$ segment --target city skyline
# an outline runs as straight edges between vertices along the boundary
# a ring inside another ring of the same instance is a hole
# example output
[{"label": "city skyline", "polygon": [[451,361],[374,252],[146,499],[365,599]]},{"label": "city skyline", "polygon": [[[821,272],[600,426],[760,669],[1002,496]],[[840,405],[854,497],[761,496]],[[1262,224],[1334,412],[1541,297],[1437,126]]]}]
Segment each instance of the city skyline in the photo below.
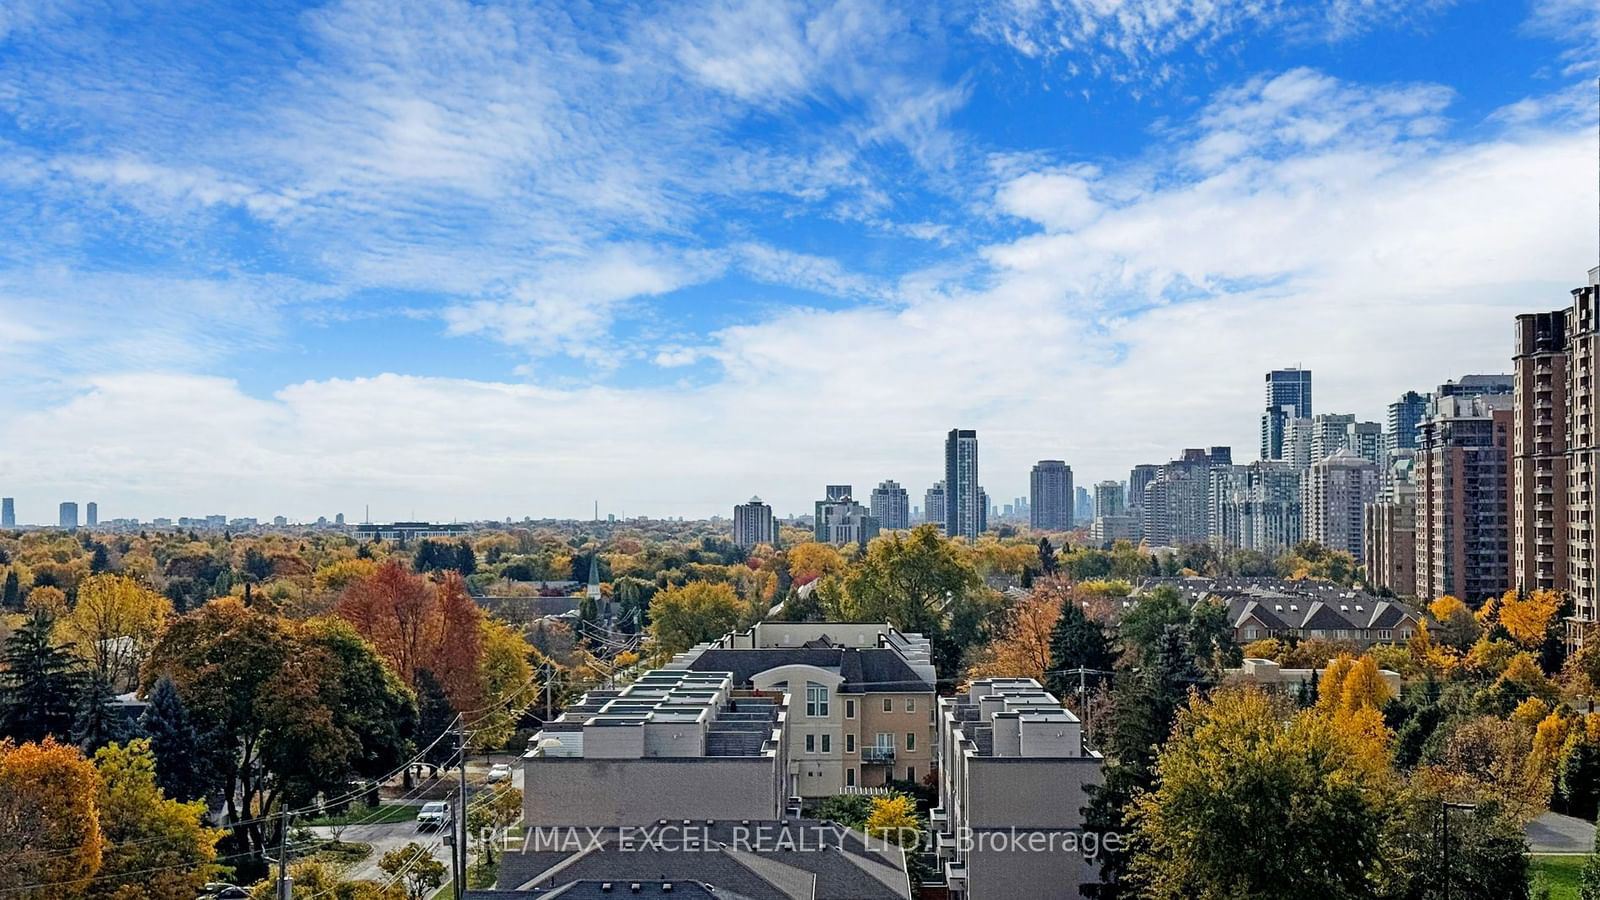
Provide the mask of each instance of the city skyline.
[{"label": "city skyline", "polygon": [[[707,516],[756,491],[782,511],[804,511],[820,484],[896,479],[916,496],[940,477],[930,443],[955,423],[981,431],[990,496],[1022,496],[1032,461],[1065,458],[1085,485],[1198,446],[1230,445],[1244,458],[1259,444],[1261,373],[1295,364],[1317,373],[1316,408],[1380,422],[1399,391],[1466,372],[1509,372],[1504,323],[1528,306],[1556,306],[1594,260],[1593,63],[1580,55],[1595,14],[1575,3],[1286,5],[1266,17],[1208,9],[1198,19],[1017,9],[944,17],[890,2],[854,16],[819,8],[670,6],[558,17],[537,6],[504,10],[417,1],[408,9],[335,2],[297,16],[273,6],[231,11],[226,29],[178,28],[177,12],[135,5],[91,17],[74,4],[24,3],[0,24],[0,163],[15,176],[0,187],[14,229],[0,239],[0,416],[8,426],[0,483],[30,522],[66,498],[96,496],[109,517],[222,512],[306,518],[370,505],[381,518],[495,519],[526,514],[586,518],[595,500],[617,514]],[[506,37],[530,30],[568,49],[558,64]],[[416,48],[374,83],[374,47]],[[97,60],[114,51],[129,76],[108,84]],[[1062,34],[1092,33],[1079,55],[1055,52]],[[631,61],[624,73],[589,35]]]}]

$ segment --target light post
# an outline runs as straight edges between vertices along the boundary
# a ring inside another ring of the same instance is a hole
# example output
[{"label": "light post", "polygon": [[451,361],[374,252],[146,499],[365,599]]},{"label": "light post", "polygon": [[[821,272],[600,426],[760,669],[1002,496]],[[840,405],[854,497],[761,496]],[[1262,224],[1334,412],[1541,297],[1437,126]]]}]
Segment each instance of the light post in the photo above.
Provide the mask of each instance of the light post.
[{"label": "light post", "polygon": [[1477,805],[1471,804],[1445,801],[1441,803],[1443,858],[1444,873],[1443,882],[1443,900],[1449,900],[1452,876],[1450,857],[1451,848],[1449,833],[1450,811],[1455,810],[1475,810]]}]

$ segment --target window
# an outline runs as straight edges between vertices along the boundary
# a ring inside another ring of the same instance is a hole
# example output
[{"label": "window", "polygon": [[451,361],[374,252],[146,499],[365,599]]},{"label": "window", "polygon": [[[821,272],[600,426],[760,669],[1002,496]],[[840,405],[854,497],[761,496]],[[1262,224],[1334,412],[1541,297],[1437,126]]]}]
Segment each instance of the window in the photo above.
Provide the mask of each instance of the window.
[{"label": "window", "polygon": [[906,737],[905,748],[907,752],[912,752],[915,750],[916,736],[914,732],[907,732]]},{"label": "window", "polygon": [[854,753],[856,749],[856,736],[853,734],[846,734],[845,739],[846,743],[845,748],[847,753]]},{"label": "window", "polygon": [[811,717],[829,717],[829,700],[827,688],[821,684],[813,683],[808,683],[806,689],[806,716]]},{"label": "window", "polygon": [[846,769],[846,786],[855,786],[856,782],[856,770],[852,767]]},{"label": "window", "polygon": [[884,698],[883,703],[883,712],[892,712],[892,698]]},{"label": "window", "polygon": [[915,698],[908,697],[905,701],[905,713],[914,713],[916,710],[916,703]]},{"label": "window", "polygon": [[916,771],[914,766],[908,766],[906,772],[906,781],[915,782],[916,778]]},{"label": "window", "polygon": [[827,734],[823,734],[821,737],[821,752],[826,754],[831,752],[831,735]]},{"label": "window", "polygon": [[812,753],[816,752],[815,743],[815,735],[808,733],[804,735],[805,753]]},{"label": "window", "polygon": [[875,747],[881,750],[893,750],[895,745],[894,736],[892,733],[877,733]]},{"label": "window", "polygon": [[853,699],[847,699],[845,702],[845,715],[847,719],[854,719],[856,716],[856,701]]}]

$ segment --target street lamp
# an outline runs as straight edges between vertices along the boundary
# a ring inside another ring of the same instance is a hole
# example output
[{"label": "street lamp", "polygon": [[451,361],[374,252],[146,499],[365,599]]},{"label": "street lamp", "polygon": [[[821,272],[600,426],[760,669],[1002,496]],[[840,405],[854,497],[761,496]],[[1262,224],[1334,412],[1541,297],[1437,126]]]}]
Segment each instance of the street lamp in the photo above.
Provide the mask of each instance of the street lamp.
[{"label": "street lamp", "polygon": [[1476,809],[1476,804],[1471,804],[1445,801],[1441,803],[1444,876],[1443,883],[1443,900],[1449,900],[1452,874],[1450,862],[1449,813],[1453,810],[1462,810],[1471,811]]}]

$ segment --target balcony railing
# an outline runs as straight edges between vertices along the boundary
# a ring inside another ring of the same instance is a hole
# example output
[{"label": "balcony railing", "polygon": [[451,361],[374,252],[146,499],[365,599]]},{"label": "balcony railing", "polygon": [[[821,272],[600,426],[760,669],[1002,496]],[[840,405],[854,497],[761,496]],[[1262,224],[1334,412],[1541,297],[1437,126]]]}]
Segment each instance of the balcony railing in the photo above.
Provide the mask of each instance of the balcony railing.
[{"label": "balcony railing", "polygon": [[864,764],[893,764],[895,760],[895,751],[893,747],[870,745],[863,748],[862,753],[862,759]]}]

